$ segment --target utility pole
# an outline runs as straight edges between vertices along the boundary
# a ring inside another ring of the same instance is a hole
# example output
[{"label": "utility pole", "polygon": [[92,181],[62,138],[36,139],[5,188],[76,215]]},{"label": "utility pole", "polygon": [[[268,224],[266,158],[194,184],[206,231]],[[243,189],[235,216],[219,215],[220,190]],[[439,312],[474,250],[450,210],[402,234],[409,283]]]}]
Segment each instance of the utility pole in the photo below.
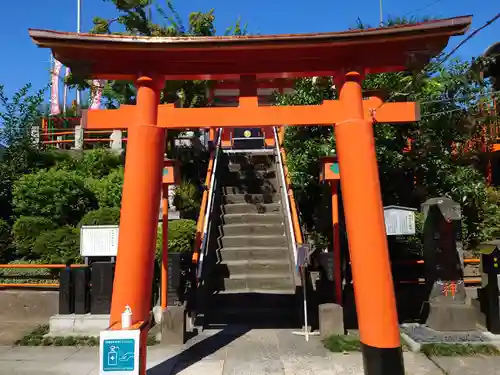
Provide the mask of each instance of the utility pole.
[{"label": "utility pole", "polygon": [[[81,16],[82,4],[82,0],[77,0],[77,33],[81,33]],[[76,96],[77,111],[79,111],[81,103],[81,94],[79,89],[77,87]]]},{"label": "utility pole", "polygon": [[383,0],[379,0],[379,4],[380,20],[380,27],[383,27],[384,24],[383,19]]}]

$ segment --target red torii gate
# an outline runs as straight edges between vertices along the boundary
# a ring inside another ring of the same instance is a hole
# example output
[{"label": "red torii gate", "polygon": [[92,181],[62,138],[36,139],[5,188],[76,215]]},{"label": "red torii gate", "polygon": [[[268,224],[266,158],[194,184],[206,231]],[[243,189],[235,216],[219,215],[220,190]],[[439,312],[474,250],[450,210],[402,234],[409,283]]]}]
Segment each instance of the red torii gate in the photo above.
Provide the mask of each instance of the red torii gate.
[{"label": "red torii gate", "polygon": [[[120,329],[120,317],[125,305],[131,305],[135,325],[149,320],[153,266],[165,144],[165,129],[248,127],[291,125],[334,125],[353,275],[356,304],[366,374],[403,375],[404,371],[397,315],[388,252],[373,133],[373,122],[411,122],[419,119],[418,105],[414,103],[385,103],[376,96],[363,101],[361,84],[365,74],[397,71],[420,67],[444,48],[450,36],[464,34],[471,22],[470,16],[388,28],[314,34],[230,37],[148,37],[81,34],[32,29],[29,34],[38,46],[52,49],[55,57],[74,72],[96,78],[134,81],[137,87],[137,104],[114,110],[93,110],[87,112],[87,127],[91,129],[129,129],[122,203],[118,254],[113,292],[110,326]],[[339,92],[339,101],[326,101],[316,106],[258,107],[256,81],[260,78],[289,78],[333,75]],[[166,80],[195,80],[237,79],[240,83],[239,107],[230,108],[176,108],[172,105],[159,105],[160,92]],[[141,374],[145,374],[147,328],[141,336]]]}]

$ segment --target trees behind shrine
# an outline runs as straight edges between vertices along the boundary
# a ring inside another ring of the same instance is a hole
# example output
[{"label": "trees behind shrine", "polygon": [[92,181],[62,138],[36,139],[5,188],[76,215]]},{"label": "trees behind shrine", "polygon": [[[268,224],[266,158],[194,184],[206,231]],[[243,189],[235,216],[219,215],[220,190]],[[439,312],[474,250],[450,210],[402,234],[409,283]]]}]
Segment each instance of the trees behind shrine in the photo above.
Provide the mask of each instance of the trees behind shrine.
[{"label": "trees behind shrine", "polygon": [[[432,196],[447,195],[462,205],[464,215],[463,236],[466,246],[473,247],[480,241],[499,236],[500,221],[499,190],[486,186],[483,154],[476,149],[463,147],[470,140],[481,136],[482,127],[497,119],[484,110],[492,97],[489,82],[481,79],[471,63],[455,60],[442,63],[438,57],[421,73],[390,73],[368,76],[364,84],[366,90],[383,89],[389,101],[420,101],[422,109],[422,119],[414,124],[374,124],[384,205],[396,204],[418,208],[423,201]],[[8,258],[37,257],[36,252],[26,256],[26,251],[43,248],[35,241],[43,232],[59,230],[53,235],[43,235],[44,239],[76,238],[73,229],[82,223],[115,223],[119,215],[123,170],[122,161],[101,150],[88,152],[76,158],[60,152],[44,151],[31,144],[30,128],[41,121],[43,96],[41,92],[31,93],[29,87],[25,87],[8,100],[0,87],[1,143],[7,146],[0,157],[0,263]],[[318,157],[334,153],[335,138],[331,127],[287,127],[285,139],[289,166],[304,228],[319,244],[324,243],[331,233],[329,202],[330,190],[319,182]],[[117,16],[109,20],[95,17],[93,32],[156,36],[215,35],[215,11],[190,13],[186,27],[171,3],[155,13],[156,24],[150,14],[149,2],[142,0],[112,0],[116,7]],[[295,94],[276,97],[279,105],[316,104],[325,99],[334,99],[336,94],[330,78],[297,80]],[[167,81],[160,101],[174,103],[182,107],[200,107],[207,104],[205,81]],[[110,81],[104,86],[103,99],[106,108],[114,108],[122,104],[135,104],[134,82]],[[70,76],[68,83],[88,89],[91,83],[83,77]],[[227,29],[225,34],[242,35],[247,31],[238,20],[234,26]],[[57,260],[68,253],[51,249],[56,255],[46,260]],[[419,250],[418,235],[410,245]],[[170,131],[167,138],[172,141],[178,132]],[[169,155],[174,157],[173,146],[170,142]],[[46,248],[56,249],[52,241]],[[196,167],[203,168],[204,159]],[[65,246],[75,243],[67,240]]]},{"label": "trees behind shrine", "polygon": [[[496,140],[483,133],[485,126],[488,130],[498,118],[489,109],[495,96],[489,82],[482,79],[473,68],[474,63],[456,60],[440,65],[438,57],[420,74],[398,73],[387,73],[368,76],[364,83],[366,90],[384,90],[387,100],[404,101],[416,101],[421,104],[422,118],[415,124],[374,124],[376,147],[384,205],[399,205],[419,208],[420,204],[430,197],[448,196],[461,204],[464,215],[462,233],[466,247],[473,247],[482,241],[500,236],[500,193],[497,188],[488,186],[486,182],[487,153],[483,152],[481,141],[485,143],[486,150]],[[331,232],[329,204],[329,188],[319,182],[318,157],[335,153],[335,139],[332,127],[291,127],[286,130],[285,142],[290,170],[304,225],[319,244],[325,244]],[[296,93],[278,97],[278,104],[317,104],[322,100],[336,97],[331,78],[299,80]]]}]

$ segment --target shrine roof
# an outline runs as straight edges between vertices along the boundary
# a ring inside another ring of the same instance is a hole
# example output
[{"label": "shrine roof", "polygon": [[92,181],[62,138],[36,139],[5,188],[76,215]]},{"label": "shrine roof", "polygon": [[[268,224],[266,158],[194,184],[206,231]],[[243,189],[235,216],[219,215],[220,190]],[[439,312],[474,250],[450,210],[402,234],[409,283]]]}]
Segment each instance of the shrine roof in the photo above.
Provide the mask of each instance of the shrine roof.
[{"label": "shrine roof", "polygon": [[288,78],[306,76],[334,75],[335,72],[347,69],[360,69],[370,73],[405,70],[411,68],[419,68],[443,50],[451,36],[464,34],[471,24],[472,16],[453,18],[391,27],[323,33],[266,35],[197,37],[154,37],[74,33],[35,29],[29,29],[29,35],[39,47],[50,48],[56,58],[75,72],[80,72],[89,76],[106,79],[128,79],[145,70],[165,75],[166,79],[233,79],[245,74],[254,74],[262,78]]}]

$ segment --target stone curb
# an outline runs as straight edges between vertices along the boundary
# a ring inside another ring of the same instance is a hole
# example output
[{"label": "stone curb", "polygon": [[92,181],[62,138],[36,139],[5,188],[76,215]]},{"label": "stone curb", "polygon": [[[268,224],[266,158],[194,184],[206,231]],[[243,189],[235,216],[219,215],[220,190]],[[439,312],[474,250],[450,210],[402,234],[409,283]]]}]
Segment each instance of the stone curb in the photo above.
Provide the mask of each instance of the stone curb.
[{"label": "stone curb", "polygon": [[411,352],[415,352],[416,353],[420,352],[421,348],[422,345],[414,340],[404,332],[400,332],[401,337],[407,346],[410,348]]},{"label": "stone curb", "polygon": [[487,342],[481,341],[474,341],[452,342],[444,342],[440,341],[432,342],[418,342],[412,339],[409,335],[404,332],[400,332],[401,337],[405,343],[409,347],[412,352],[421,352],[422,345],[433,344],[441,344],[472,345],[492,345],[496,347],[496,348],[500,350],[500,335],[496,335],[489,332],[481,332],[484,336],[491,340]]}]

